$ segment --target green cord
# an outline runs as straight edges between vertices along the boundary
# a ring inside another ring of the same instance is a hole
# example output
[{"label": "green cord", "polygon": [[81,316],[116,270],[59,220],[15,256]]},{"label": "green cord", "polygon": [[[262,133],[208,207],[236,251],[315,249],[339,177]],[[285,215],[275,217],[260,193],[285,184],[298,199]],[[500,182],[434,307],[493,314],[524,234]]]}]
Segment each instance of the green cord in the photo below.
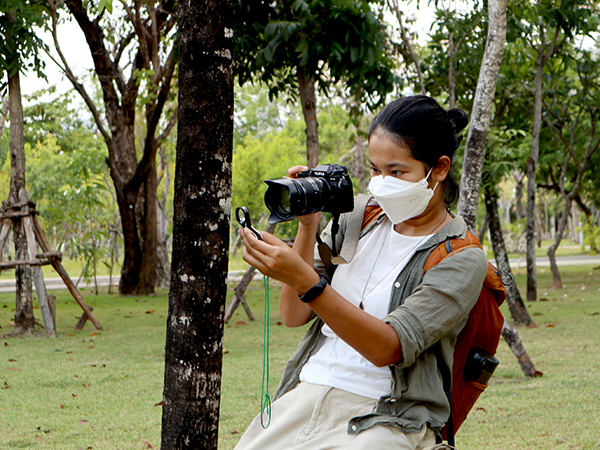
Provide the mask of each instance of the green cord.
[{"label": "green cord", "polygon": [[[264,292],[264,300],[265,304],[264,309],[264,332],[263,341],[264,345],[263,358],[263,375],[262,382],[261,405],[261,424],[263,428],[267,428],[270,424],[271,420],[271,399],[269,395],[269,327],[269,316],[270,318],[269,307],[270,303],[269,298],[269,279],[267,276],[263,276]],[[264,418],[265,413],[268,419],[265,424]]]}]

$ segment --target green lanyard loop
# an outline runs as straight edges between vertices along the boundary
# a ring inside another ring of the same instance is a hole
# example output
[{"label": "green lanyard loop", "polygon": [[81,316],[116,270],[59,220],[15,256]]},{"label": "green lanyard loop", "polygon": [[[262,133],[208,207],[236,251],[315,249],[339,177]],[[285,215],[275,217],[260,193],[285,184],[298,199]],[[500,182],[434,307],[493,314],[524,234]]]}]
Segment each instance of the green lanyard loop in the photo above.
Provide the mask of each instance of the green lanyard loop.
[{"label": "green lanyard loop", "polygon": [[261,426],[266,429],[270,425],[271,419],[271,399],[269,395],[269,346],[270,324],[269,320],[270,314],[269,287],[269,279],[267,276],[263,276],[264,294],[264,327],[263,342],[264,346],[263,355],[263,373],[262,382],[261,405]]}]

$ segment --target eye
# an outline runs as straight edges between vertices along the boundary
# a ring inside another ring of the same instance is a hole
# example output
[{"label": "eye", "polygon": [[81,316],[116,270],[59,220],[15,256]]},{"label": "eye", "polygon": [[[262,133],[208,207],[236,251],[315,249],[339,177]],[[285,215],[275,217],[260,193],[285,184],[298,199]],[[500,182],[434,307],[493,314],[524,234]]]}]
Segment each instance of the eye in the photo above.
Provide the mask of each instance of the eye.
[{"label": "eye", "polygon": [[373,175],[377,175],[380,174],[380,171],[376,168],[372,166],[370,168],[371,172]]}]

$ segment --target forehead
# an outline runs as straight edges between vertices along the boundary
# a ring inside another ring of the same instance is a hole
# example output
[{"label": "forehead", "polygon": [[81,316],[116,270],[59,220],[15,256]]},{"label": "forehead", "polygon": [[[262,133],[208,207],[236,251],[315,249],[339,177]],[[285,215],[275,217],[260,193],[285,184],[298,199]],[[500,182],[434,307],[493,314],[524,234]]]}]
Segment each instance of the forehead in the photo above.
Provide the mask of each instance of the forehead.
[{"label": "forehead", "polygon": [[369,141],[369,159],[372,163],[379,164],[390,165],[413,164],[418,161],[414,158],[413,158],[411,150],[394,136],[384,131],[379,131],[371,134]]}]

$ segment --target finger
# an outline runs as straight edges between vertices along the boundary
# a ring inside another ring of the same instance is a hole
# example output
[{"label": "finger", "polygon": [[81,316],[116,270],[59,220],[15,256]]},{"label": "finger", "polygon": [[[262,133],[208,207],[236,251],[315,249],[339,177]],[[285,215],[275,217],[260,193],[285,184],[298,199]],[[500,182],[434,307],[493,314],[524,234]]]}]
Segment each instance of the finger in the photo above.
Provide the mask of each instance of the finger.
[{"label": "finger", "polygon": [[308,168],[307,166],[297,165],[298,166],[294,166],[288,169],[288,177],[292,178],[296,178],[298,173],[304,171],[308,170]]}]

